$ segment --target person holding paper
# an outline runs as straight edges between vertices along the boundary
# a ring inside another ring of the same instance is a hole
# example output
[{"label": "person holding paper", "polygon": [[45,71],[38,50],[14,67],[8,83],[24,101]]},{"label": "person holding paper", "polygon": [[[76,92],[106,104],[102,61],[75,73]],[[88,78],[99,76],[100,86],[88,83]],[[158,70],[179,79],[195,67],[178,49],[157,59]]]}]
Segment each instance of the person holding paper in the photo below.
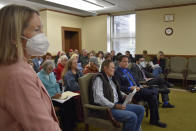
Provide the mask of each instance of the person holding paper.
[{"label": "person holding paper", "polygon": [[124,55],[123,55],[119,57],[119,66],[116,71],[115,73],[115,77],[119,83],[120,85],[121,91],[126,92],[131,92],[135,89],[138,90],[134,97],[135,100],[138,101],[142,100],[147,101],[150,109],[150,124],[164,128],[166,127],[166,124],[159,121],[158,103],[157,97],[158,95],[158,89],[154,88],[144,88],[144,86],[141,86],[137,80],[136,82],[136,78],[135,80],[133,73],[128,69],[128,57]]},{"label": "person holding paper", "polygon": [[102,64],[101,69],[101,73],[99,73],[95,76],[92,79],[92,86],[90,86],[92,90],[90,90],[90,94],[92,102],[92,104],[97,104],[101,106],[106,106],[110,108],[111,108],[112,114],[117,121],[122,122],[123,122],[124,126],[124,127],[123,131],[139,131],[139,129],[141,125],[144,114],[144,107],[139,105],[132,104],[128,104],[125,106],[122,105],[123,102],[126,97],[126,95],[120,91],[118,83],[116,81],[113,76],[114,76],[115,68],[114,63],[110,60],[105,60]]},{"label": "person holding paper", "polygon": [[54,62],[51,60],[46,60],[42,65],[43,68],[42,69],[38,74],[38,76],[44,85],[50,96],[52,100],[53,105],[60,108],[60,116],[62,123],[62,127],[63,131],[70,130],[72,130],[73,129],[75,125],[74,125],[76,121],[76,116],[73,110],[75,109],[75,104],[74,99],[71,99],[63,103],[60,103],[52,99],[61,99],[61,96],[64,96],[61,93],[59,85],[56,81],[55,74],[54,76],[53,70],[55,66]]},{"label": "person holding paper", "polygon": [[59,85],[56,81],[55,74],[54,76],[53,70],[55,66],[54,62],[51,60],[46,60],[42,65],[42,70],[36,74],[38,74],[38,76],[44,85],[49,94],[51,98],[57,99],[61,97],[61,93]]}]

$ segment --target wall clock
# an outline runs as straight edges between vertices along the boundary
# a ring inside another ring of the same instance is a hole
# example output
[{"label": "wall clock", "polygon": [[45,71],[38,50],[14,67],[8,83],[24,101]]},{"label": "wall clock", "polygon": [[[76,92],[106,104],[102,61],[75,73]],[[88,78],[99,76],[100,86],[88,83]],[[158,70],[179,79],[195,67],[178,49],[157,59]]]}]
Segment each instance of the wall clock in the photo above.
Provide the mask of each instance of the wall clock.
[{"label": "wall clock", "polygon": [[165,33],[168,37],[169,36],[173,34],[173,29],[169,27],[165,29]]}]

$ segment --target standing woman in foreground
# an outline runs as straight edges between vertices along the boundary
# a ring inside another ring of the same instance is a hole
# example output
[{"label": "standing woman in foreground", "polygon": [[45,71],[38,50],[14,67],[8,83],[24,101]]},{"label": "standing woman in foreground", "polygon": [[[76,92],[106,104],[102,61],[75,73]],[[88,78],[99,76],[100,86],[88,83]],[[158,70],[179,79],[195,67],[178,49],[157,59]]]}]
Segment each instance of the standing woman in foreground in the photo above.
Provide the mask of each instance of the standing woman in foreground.
[{"label": "standing woman in foreground", "polygon": [[49,46],[48,40],[45,36],[42,31],[42,25],[39,14],[38,12],[30,8],[23,6],[14,5],[10,5],[5,7],[0,10],[0,114],[1,118],[0,123],[0,129],[3,131],[60,131],[60,126],[59,128],[58,122],[52,103],[48,94],[42,83],[32,68],[27,64],[26,59],[29,56],[41,56],[45,54]]}]

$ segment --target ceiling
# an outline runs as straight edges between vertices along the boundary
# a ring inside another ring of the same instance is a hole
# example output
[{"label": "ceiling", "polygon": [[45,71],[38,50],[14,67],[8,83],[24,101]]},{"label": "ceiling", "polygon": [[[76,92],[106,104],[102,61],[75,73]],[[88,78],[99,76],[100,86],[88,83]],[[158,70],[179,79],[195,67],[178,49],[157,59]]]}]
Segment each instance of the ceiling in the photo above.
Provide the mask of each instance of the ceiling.
[{"label": "ceiling", "polygon": [[38,10],[45,9],[50,9],[64,12],[69,13],[75,14],[83,16],[93,15],[105,13],[123,12],[132,11],[140,9],[152,8],[168,6],[179,5],[183,4],[196,3],[196,0],[107,0],[107,1],[112,3],[116,5],[115,6],[107,8],[94,12],[90,12],[77,9],[52,3],[47,2],[42,0],[0,0],[0,4],[5,4],[3,5],[12,4],[17,4],[29,6]]}]

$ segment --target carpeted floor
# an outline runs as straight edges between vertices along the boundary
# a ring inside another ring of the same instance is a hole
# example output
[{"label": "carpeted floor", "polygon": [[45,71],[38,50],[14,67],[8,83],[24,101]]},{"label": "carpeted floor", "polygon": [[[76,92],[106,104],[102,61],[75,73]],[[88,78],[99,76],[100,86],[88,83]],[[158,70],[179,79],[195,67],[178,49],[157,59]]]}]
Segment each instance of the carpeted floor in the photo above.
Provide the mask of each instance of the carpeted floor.
[{"label": "carpeted floor", "polygon": [[[191,93],[189,92],[176,89],[172,89],[170,95],[170,99],[171,103],[175,105],[177,107],[173,109],[163,109],[161,106],[159,109],[161,121],[167,123],[167,128],[160,128],[153,126],[149,125],[149,116],[148,118],[144,117],[143,121],[142,126],[143,131],[196,131],[196,93]],[[76,128],[75,131],[85,131],[83,123],[79,123]],[[105,131],[102,129],[95,128],[91,126],[90,126],[90,131]]]}]

